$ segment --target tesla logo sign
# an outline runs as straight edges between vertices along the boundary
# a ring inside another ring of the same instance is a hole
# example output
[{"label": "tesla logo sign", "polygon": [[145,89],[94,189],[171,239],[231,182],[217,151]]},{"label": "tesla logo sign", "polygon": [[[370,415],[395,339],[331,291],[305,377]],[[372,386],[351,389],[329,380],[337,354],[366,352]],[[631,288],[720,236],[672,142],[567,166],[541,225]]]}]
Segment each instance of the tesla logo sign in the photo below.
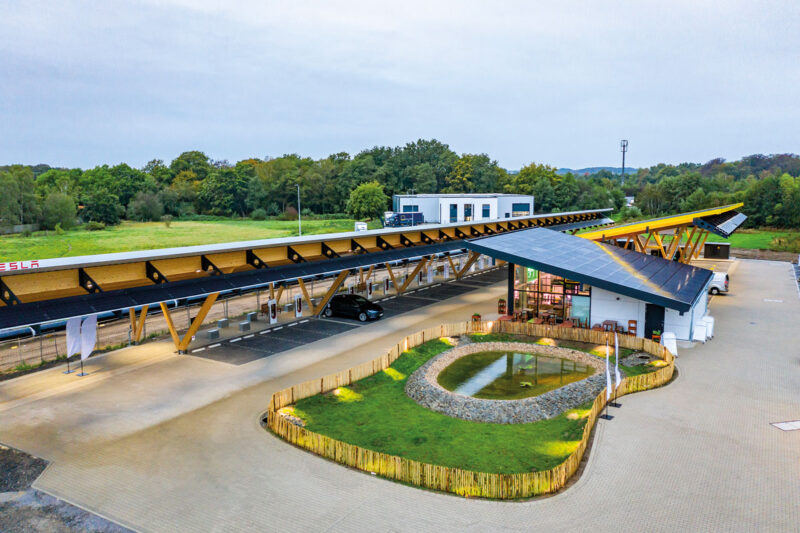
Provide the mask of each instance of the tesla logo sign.
[{"label": "tesla logo sign", "polygon": [[16,261],[12,262],[0,263],[0,272],[16,271],[32,269],[39,268],[39,260],[31,260],[29,261]]}]

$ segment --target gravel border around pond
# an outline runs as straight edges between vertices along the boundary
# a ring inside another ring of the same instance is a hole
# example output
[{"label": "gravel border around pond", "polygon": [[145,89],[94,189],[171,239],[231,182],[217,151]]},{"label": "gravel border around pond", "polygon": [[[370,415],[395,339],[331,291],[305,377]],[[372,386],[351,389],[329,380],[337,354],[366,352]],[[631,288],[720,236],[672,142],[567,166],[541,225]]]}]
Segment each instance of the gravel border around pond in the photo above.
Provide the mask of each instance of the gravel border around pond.
[{"label": "gravel border around pond", "polygon": [[[555,417],[563,412],[595,399],[605,386],[604,362],[584,352],[566,348],[514,342],[483,342],[479,343],[463,343],[429,360],[414,372],[408,379],[405,389],[407,395],[422,406],[452,417],[471,421],[506,424],[534,422]],[[584,379],[534,397],[515,400],[498,400],[480,399],[454,393],[443,388],[437,381],[438,374],[456,360],[467,355],[486,351],[510,351],[562,358],[591,366],[599,372]]]}]

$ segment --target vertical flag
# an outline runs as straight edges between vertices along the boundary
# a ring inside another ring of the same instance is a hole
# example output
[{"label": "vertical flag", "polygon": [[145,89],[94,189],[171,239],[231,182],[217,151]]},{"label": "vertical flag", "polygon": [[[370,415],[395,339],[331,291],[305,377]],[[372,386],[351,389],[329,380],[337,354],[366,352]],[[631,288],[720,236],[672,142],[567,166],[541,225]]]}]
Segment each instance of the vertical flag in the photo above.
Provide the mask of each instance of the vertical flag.
[{"label": "vertical flag", "polygon": [[83,321],[81,328],[81,360],[84,360],[89,357],[94,349],[97,339],[97,315],[91,315]]},{"label": "vertical flag", "polygon": [[77,317],[68,319],[66,326],[67,359],[81,351],[81,318]]},{"label": "vertical flag", "polygon": [[450,278],[450,270],[449,263],[445,263],[444,266],[443,278],[446,280]]},{"label": "vertical flag", "polygon": [[618,339],[618,335],[615,331],[615,391],[619,386],[621,381],[621,377],[619,369],[619,360],[620,356]]},{"label": "vertical flag", "polygon": [[606,391],[606,398],[607,400],[611,397],[612,384],[610,371],[609,358],[610,357],[609,350],[609,345],[607,340],[606,345],[606,368],[605,366],[606,374],[606,384],[607,382]]},{"label": "vertical flag", "polygon": [[367,298],[370,299],[373,297],[373,282],[370,278],[370,280],[367,280],[366,286]]}]

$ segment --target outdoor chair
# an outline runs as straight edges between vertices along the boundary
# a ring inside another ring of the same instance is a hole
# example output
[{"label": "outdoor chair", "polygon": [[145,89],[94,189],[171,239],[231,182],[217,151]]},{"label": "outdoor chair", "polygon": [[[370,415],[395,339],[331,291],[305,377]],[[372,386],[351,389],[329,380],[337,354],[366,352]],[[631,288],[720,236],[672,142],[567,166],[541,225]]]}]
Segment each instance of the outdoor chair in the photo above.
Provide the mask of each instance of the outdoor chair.
[{"label": "outdoor chair", "polygon": [[628,323],[628,333],[631,335],[636,336],[637,334],[637,321],[635,320],[629,320]]}]

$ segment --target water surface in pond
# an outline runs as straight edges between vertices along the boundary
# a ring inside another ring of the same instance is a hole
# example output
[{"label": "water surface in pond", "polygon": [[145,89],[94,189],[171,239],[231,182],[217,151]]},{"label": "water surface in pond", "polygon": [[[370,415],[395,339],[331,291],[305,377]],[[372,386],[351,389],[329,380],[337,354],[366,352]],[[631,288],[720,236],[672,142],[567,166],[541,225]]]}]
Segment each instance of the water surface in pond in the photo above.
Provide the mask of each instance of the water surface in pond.
[{"label": "water surface in pond", "polygon": [[596,371],[593,367],[562,358],[525,353],[502,351],[488,351],[467,355],[455,361],[443,370],[437,378],[438,383],[446,389],[459,394],[484,399],[519,399],[539,395],[592,375]]}]

